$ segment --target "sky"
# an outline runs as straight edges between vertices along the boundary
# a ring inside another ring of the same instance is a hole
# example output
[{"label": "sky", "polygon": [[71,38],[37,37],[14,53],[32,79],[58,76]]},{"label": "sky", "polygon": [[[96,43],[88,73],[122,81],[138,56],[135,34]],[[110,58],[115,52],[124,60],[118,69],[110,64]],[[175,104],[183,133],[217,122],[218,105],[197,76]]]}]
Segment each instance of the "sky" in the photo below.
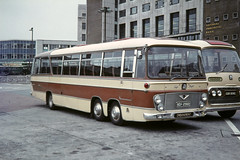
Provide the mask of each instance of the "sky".
[{"label": "sky", "polygon": [[30,30],[33,26],[33,39],[35,40],[39,39],[52,40],[77,40],[77,34],[78,4],[85,4],[87,0],[0,0],[0,40],[31,40],[32,34]]}]

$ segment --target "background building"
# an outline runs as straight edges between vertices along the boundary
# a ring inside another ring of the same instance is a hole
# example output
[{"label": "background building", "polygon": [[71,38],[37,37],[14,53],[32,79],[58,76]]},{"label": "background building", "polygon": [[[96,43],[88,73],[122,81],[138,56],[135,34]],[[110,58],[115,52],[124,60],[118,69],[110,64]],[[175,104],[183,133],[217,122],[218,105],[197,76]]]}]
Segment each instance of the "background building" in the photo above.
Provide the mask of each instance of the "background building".
[{"label": "background building", "polygon": [[86,40],[87,36],[86,38],[87,22],[86,18],[87,10],[86,5],[80,4],[82,5],[78,5],[78,35],[77,37],[79,44],[86,44]]},{"label": "background building", "polygon": [[204,15],[203,22],[204,26],[203,35],[203,39],[219,40],[231,43],[232,44],[236,47],[239,54],[240,54],[240,0],[204,0]]},{"label": "background building", "polygon": [[[88,23],[87,32],[87,43],[96,43],[103,42],[104,37],[104,33],[107,41],[111,41],[115,39],[119,39],[133,37],[174,37],[180,39],[187,40],[202,39],[202,33],[203,25],[202,21],[203,17],[203,0],[143,0],[87,0],[87,25]],[[104,8],[108,8],[107,12],[102,11],[100,10]],[[107,31],[105,34],[104,32],[105,27]],[[106,14],[106,20],[104,19]]]},{"label": "background building", "polygon": [[77,41],[71,41],[51,40],[38,40],[34,41],[28,40],[7,40],[5,41],[0,41],[0,75],[5,75],[12,74],[10,75],[19,74],[30,74],[31,65],[34,57],[37,54],[54,49],[59,48],[67,48],[72,47],[79,44],[78,43]]}]

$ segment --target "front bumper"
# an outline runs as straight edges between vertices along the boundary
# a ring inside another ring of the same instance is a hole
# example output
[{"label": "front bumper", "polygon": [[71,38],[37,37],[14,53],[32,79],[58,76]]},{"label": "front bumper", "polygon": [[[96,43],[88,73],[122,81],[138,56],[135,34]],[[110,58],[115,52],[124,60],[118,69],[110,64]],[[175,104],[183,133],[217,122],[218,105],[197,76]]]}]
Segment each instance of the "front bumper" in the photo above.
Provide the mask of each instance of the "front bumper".
[{"label": "front bumper", "polygon": [[219,103],[220,104],[211,104],[211,105],[206,107],[206,112],[223,111],[232,110],[240,110],[240,103],[227,103],[223,104]]},{"label": "front bumper", "polygon": [[153,121],[156,120],[173,120],[178,119],[193,118],[204,117],[206,115],[205,111],[201,110],[199,111],[194,111],[186,112],[182,112],[166,113],[144,113],[143,115],[145,120]]}]

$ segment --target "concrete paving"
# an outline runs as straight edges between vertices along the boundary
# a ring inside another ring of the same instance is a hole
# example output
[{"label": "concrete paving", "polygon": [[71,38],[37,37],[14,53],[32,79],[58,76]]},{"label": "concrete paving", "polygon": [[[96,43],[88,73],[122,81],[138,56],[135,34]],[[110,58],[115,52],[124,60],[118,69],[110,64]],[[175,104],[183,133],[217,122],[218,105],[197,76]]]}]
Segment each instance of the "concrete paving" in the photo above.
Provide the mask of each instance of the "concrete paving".
[{"label": "concrete paving", "polygon": [[[0,84],[0,159],[3,160],[56,160],[97,160],[144,160],[148,159],[153,160],[191,160],[195,159],[200,160],[227,160],[239,160],[240,154],[239,150],[240,146],[240,141],[231,133],[233,133],[224,120],[215,113],[208,114],[206,117],[199,119],[179,120],[172,123],[161,122],[141,123],[129,122],[123,127],[116,126],[107,121],[105,122],[98,122],[91,118],[89,114],[64,108],[60,108],[55,111],[49,110],[45,105],[45,103],[30,96],[30,85],[16,85]],[[239,121],[240,117],[239,111],[232,120]]]}]

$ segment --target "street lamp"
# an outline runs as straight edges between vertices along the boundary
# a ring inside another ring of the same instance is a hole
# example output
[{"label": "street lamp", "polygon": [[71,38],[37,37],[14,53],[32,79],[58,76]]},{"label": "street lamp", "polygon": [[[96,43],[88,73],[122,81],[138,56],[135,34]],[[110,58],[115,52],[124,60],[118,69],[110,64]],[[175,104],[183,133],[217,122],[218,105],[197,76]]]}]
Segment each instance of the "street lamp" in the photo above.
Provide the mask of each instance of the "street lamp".
[{"label": "street lamp", "polygon": [[106,42],[106,13],[109,13],[113,11],[109,8],[111,7],[104,7],[98,10],[99,13],[104,13],[104,35],[103,33],[104,37],[103,42]]}]

